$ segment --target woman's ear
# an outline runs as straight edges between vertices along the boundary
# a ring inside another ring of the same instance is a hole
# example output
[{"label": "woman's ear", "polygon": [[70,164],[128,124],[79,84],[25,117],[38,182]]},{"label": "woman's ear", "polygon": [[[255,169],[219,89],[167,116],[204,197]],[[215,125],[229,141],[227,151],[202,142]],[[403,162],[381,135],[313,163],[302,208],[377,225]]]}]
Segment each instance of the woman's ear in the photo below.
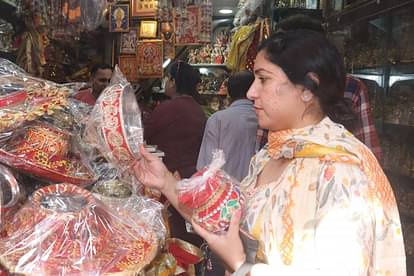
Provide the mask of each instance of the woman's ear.
[{"label": "woman's ear", "polygon": [[302,101],[306,103],[311,101],[313,97],[313,95],[311,91],[307,89],[305,89],[302,93],[301,97]]}]

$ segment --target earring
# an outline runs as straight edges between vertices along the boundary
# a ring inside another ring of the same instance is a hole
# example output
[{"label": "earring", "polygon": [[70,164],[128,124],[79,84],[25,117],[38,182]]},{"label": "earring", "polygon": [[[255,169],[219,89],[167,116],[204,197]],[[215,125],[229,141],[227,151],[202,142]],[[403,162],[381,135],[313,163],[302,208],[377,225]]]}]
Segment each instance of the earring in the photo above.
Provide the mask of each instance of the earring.
[{"label": "earring", "polygon": [[309,102],[311,100],[312,96],[310,93],[306,93],[304,92],[301,97],[304,102]]}]

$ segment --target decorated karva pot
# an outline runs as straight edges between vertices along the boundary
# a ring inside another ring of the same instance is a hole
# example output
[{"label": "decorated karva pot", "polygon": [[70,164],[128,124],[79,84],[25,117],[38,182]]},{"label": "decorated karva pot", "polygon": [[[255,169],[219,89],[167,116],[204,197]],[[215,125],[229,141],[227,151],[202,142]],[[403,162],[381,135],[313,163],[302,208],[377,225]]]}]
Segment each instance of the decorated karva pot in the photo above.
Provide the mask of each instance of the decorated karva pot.
[{"label": "decorated karva pot", "polygon": [[67,182],[79,185],[87,185],[95,181],[93,172],[78,159],[70,154],[70,134],[49,124],[34,123],[27,126],[21,131],[15,133],[15,137],[10,138],[7,144],[0,148],[0,161],[10,166],[43,179],[55,182]]},{"label": "decorated karva pot", "polygon": [[133,228],[98,200],[88,191],[72,184],[58,184],[45,187],[37,190],[29,201],[14,215],[12,223],[6,225],[6,238],[0,239],[0,263],[11,272],[26,275],[40,275],[44,276],[65,275],[135,275],[155,257],[158,247],[158,240],[147,231],[140,231],[145,228],[145,224],[140,225],[139,229]]},{"label": "decorated karva pot", "polygon": [[[192,209],[193,209],[193,219],[204,228],[212,232],[219,232],[227,230],[232,216],[234,213],[241,209],[241,204],[240,191],[234,180],[221,170],[218,170],[203,183],[194,189],[190,189],[179,194],[179,202]],[[202,175],[206,172],[203,169],[192,176],[194,178]]]},{"label": "decorated karva pot", "polygon": [[135,95],[129,85],[125,86],[121,85],[114,85],[105,89],[102,93],[92,113],[96,122],[97,132],[101,138],[100,140],[102,144],[100,148],[101,152],[113,163],[121,167],[129,166],[133,160],[139,158],[139,147],[143,142],[143,131],[141,119],[141,113]]}]

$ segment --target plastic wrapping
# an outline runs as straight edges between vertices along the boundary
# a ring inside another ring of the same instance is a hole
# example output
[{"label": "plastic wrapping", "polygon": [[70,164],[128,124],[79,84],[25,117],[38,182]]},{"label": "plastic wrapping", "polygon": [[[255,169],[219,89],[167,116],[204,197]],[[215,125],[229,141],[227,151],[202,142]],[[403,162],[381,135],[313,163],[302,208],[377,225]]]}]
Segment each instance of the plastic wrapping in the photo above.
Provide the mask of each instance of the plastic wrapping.
[{"label": "plastic wrapping", "polygon": [[262,5],[264,1],[262,0],[241,0],[239,3],[238,7],[238,11],[235,15],[233,23],[234,26],[242,26],[253,22],[250,22],[257,17],[257,14],[256,10]]},{"label": "plastic wrapping", "polygon": [[99,97],[90,115],[86,128],[85,135],[85,139],[93,146],[111,163],[118,169],[120,175],[126,172],[140,156],[139,148],[143,141],[143,128],[141,118],[141,113],[132,87],[122,74],[116,65],[111,82],[111,84],[106,88]]},{"label": "plastic wrapping", "polygon": [[86,185],[95,181],[95,177],[92,171],[81,162],[78,157],[73,154],[71,141],[72,137],[71,133],[58,128],[50,124],[42,123],[36,121],[18,129],[0,143],[0,161],[10,166],[43,179],[55,182],[67,182],[80,185]]},{"label": "plastic wrapping", "polygon": [[20,188],[13,174],[9,169],[2,165],[0,165],[0,232],[4,221],[8,220],[13,214],[18,206],[21,196]]},{"label": "plastic wrapping", "polygon": [[10,62],[0,58],[0,133],[4,133],[17,128],[26,122],[34,120],[46,114],[51,114],[57,110],[61,109],[67,105],[67,101],[69,89],[51,82],[29,76],[21,68]]},{"label": "plastic wrapping", "polygon": [[17,65],[6,59],[0,58],[0,75],[25,75],[26,73],[22,68]]},{"label": "plastic wrapping", "polygon": [[107,6],[107,0],[80,0],[81,12],[81,21],[82,29],[85,29],[89,31],[92,31],[96,29],[104,22],[105,18],[105,13]]},{"label": "plastic wrapping", "polygon": [[213,161],[209,166],[197,172],[189,179],[184,179],[177,184],[179,202],[184,205],[193,210],[192,218],[204,228],[212,232],[219,232],[226,231],[232,216],[235,212],[241,209],[242,202],[240,195],[239,182],[220,169],[225,163],[224,154],[222,150],[218,150],[213,153]]},{"label": "plastic wrapping", "polygon": [[[142,223],[143,221],[148,229],[152,229],[152,232],[155,233],[159,240],[164,240],[166,236],[166,229],[162,213],[164,206],[160,203],[152,199],[137,195],[134,186],[128,185],[116,179],[108,180],[101,181],[95,184],[92,190],[96,198],[97,198],[107,205],[110,209],[114,211],[132,226],[137,222]],[[140,227],[138,225],[134,228]]]},{"label": "plastic wrapping", "polygon": [[5,226],[6,237],[0,240],[0,263],[11,272],[27,275],[57,276],[70,275],[135,275],[157,255],[159,245],[159,241],[152,228],[147,227],[146,223],[138,215],[132,224],[98,200],[88,191],[70,184],[59,184],[42,188],[34,193],[31,199],[17,212],[12,221]]}]

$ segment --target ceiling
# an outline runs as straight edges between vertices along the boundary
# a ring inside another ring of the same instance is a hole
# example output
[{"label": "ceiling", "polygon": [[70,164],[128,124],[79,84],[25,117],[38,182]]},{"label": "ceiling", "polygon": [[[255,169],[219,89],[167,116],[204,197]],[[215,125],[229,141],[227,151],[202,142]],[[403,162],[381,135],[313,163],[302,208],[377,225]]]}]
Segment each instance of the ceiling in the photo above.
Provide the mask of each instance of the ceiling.
[{"label": "ceiling", "polygon": [[[212,0],[213,6],[213,13],[214,17],[232,17],[236,11],[237,5],[239,1],[240,0]],[[218,11],[223,8],[230,9],[231,9],[235,12],[233,14],[227,15],[220,14]]]}]

